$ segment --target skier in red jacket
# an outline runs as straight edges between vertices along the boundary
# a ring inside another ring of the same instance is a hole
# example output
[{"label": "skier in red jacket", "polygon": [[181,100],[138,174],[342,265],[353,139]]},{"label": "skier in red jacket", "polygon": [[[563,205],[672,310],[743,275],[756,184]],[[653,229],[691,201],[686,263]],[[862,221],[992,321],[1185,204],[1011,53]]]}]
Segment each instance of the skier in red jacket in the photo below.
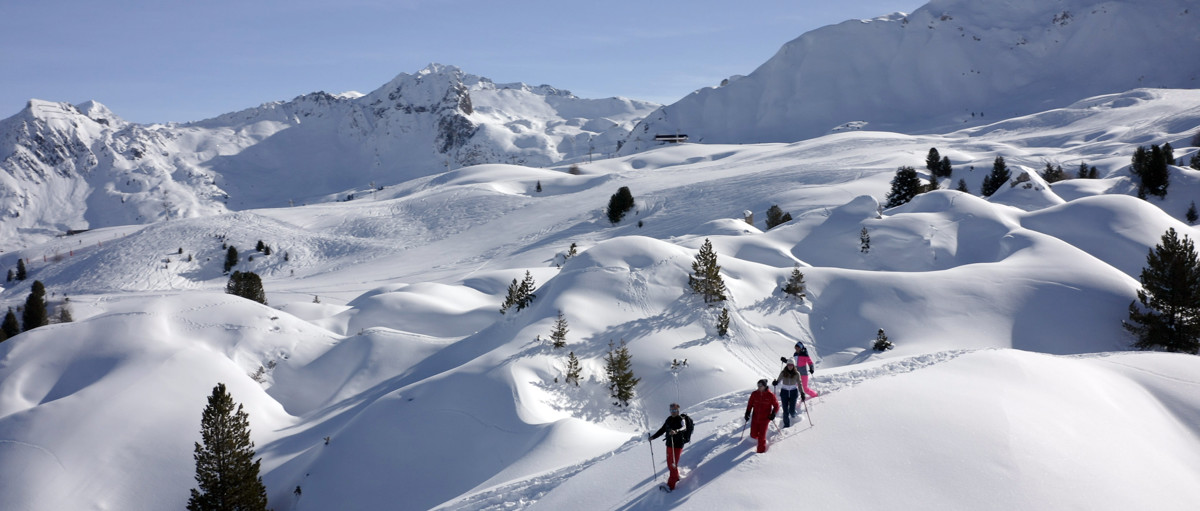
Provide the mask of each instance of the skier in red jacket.
[{"label": "skier in red jacket", "polygon": [[[750,437],[758,440],[757,453],[764,453],[768,449],[766,440],[769,421],[774,420],[780,407],[778,399],[768,386],[768,380],[762,379],[757,382],[758,388],[750,396],[745,414],[745,420],[751,423],[751,430]],[[751,419],[753,411],[753,420]]]}]

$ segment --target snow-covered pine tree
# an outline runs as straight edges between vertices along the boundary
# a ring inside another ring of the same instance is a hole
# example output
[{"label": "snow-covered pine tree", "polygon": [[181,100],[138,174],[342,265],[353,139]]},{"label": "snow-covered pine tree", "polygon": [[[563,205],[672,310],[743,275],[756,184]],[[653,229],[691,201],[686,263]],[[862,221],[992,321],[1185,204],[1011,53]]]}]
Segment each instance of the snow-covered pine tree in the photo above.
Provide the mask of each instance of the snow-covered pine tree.
[{"label": "snow-covered pine tree", "polygon": [[870,237],[868,229],[864,226],[860,232],[860,252],[865,253],[869,253],[870,247]]},{"label": "snow-covered pine tree", "polygon": [[605,366],[606,376],[609,382],[610,396],[615,399],[614,405],[629,406],[629,401],[633,398],[636,385],[640,382],[640,378],[635,377],[632,368],[632,358],[623,339],[618,347],[614,347],[613,342],[609,342],[609,350],[605,357]]},{"label": "snow-covered pine tree", "polygon": [[572,383],[578,387],[581,374],[581,365],[578,358],[576,356],[573,352],[569,352],[567,363],[567,369],[565,379],[565,383]]},{"label": "snow-covered pine tree", "polygon": [[552,346],[555,348],[562,348],[566,346],[565,338],[568,331],[568,324],[561,310],[558,313],[554,328],[551,334]]},{"label": "snow-covered pine tree", "polygon": [[222,382],[214,388],[202,415],[201,426],[202,443],[195,443],[194,450],[198,488],[192,488],[186,509],[190,511],[265,511],[267,504],[266,490],[259,475],[261,458],[255,461],[254,443],[250,439],[248,415],[240,404],[235,404]]},{"label": "snow-covered pine tree", "polygon": [[800,270],[799,264],[796,264],[791,275],[783,287],[783,292],[791,296],[802,299],[806,297],[806,285],[803,274]]},{"label": "snow-covered pine tree", "polygon": [[689,276],[689,285],[693,291],[701,295],[706,304],[725,300],[726,287],[720,274],[720,267],[717,263],[717,257],[710,240],[706,238],[692,265],[693,272]]},{"label": "snow-covered pine tree", "polygon": [[728,333],[730,319],[727,307],[723,307],[721,313],[718,317],[717,324],[717,332],[720,337],[725,337]]},{"label": "snow-covered pine tree", "polygon": [[1169,228],[1155,247],[1147,255],[1147,265],[1142,271],[1140,277],[1142,288],[1137,291],[1137,299],[1129,305],[1129,320],[1123,323],[1124,328],[1137,337],[1134,347],[1146,350],[1162,349],[1167,351],[1200,354],[1200,263],[1193,241],[1185,235],[1181,240],[1173,228]]},{"label": "snow-covered pine tree", "polygon": [[877,337],[873,345],[874,351],[882,352],[893,348],[894,346],[892,342],[888,340],[888,338],[884,330],[880,328],[877,333]]}]

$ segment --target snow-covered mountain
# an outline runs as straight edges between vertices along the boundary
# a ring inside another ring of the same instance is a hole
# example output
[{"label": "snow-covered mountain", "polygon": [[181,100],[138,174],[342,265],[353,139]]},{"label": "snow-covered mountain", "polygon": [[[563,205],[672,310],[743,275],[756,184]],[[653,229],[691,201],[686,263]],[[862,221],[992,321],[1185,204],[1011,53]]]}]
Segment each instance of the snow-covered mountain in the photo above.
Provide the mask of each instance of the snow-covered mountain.
[{"label": "snow-covered mountain", "polygon": [[[1188,203],[1200,195],[1200,171],[1172,165],[1168,197],[1139,200],[1128,173],[1129,156],[1138,144],[1171,142],[1178,157],[1191,158],[1200,126],[1200,91],[1143,89],[1089,99],[1058,109],[941,135],[847,132],[789,144],[725,145],[683,144],[582,165],[581,172],[497,164],[468,167],[387,187],[373,199],[262,209],[91,231],[0,256],[0,267],[25,257],[32,278],[46,283],[52,309],[69,297],[76,321],[38,328],[0,343],[0,493],[12,509],[177,509],[195,485],[192,452],[206,395],[221,381],[247,409],[272,509],[761,509],[803,504],[822,509],[1191,509],[1200,497],[1200,356],[1126,351],[1131,339],[1122,328],[1147,253],[1169,227],[1196,240],[1200,230],[1183,220]],[[760,456],[741,436],[746,397],[756,379],[773,377],[795,341],[808,343],[818,364],[812,386],[822,394],[795,428],[772,431],[772,450]],[[939,189],[891,210],[878,206],[898,165],[920,166],[930,146],[951,158],[955,174]],[[663,448],[644,440],[661,423],[670,402],[680,402],[698,427],[683,456],[684,479],[675,493],[661,494]],[[717,307],[708,307],[686,287],[691,263],[704,239],[712,240],[729,292],[730,335],[716,334]],[[610,342],[626,341],[640,382],[630,407],[612,406],[604,381],[603,360]],[[238,268],[263,275],[269,307],[223,294],[224,243],[241,250]],[[1013,182],[986,200],[945,186],[961,179],[974,191],[998,154],[1013,168]],[[507,284],[527,271],[537,280],[536,300],[526,310],[498,313]],[[1101,178],[1046,183],[1031,174],[1048,162],[1097,165]],[[602,208],[621,185],[631,188],[637,209],[618,225],[608,223]],[[778,290],[796,264],[804,271],[809,296],[795,301]],[[555,350],[547,340],[559,310],[570,321],[566,348]],[[584,381],[577,388],[562,381],[568,351],[581,358]],[[20,305],[30,290],[26,280],[0,291],[0,307]],[[766,231],[761,214],[776,203],[795,220]],[[880,354],[869,349],[880,328],[896,347]],[[275,248],[270,256],[251,249],[258,239]],[[869,251],[859,248],[862,228],[870,232]],[[580,254],[563,260],[572,242]]]},{"label": "snow-covered mountain", "polygon": [[1192,0],[1113,1],[1109,0],[932,0],[911,14],[897,13],[869,20],[852,20],[808,32],[783,46],[777,54],[747,76],[729,80],[725,85],[700,90],[651,114],[635,129],[621,151],[627,155],[655,146],[654,135],[686,133],[692,142],[719,143],[791,142],[846,129],[864,129],[911,133],[940,133],[1061,107],[1088,97],[1145,87],[1200,88],[1200,7]]},{"label": "snow-covered mountain", "polygon": [[210,215],[232,210],[335,200],[414,178],[468,165],[495,162],[543,166],[566,160],[581,160],[613,153],[636,121],[659,105],[620,98],[584,99],[546,85],[498,84],[452,67],[434,64],[414,74],[402,74],[369,95],[335,95],[319,92],[193,123],[144,126],[126,122],[95,101],[76,106],[32,99],[24,110],[0,123],[0,238],[4,249],[38,242],[67,231]]}]

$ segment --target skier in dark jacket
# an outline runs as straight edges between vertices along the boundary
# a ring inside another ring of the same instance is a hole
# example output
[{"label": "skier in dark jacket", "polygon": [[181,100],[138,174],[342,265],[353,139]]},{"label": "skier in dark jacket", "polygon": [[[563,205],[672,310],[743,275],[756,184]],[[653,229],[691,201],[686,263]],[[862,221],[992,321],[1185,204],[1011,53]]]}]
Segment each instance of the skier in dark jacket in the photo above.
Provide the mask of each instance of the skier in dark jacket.
[{"label": "skier in dark jacket", "polygon": [[680,414],[680,406],[673,402],[670,406],[670,415],[656,432],[650,435],[650,440],[656,439],[660,436],[666,435],[665,441],[667,453],[667,464],[670,474],[667,485],[670,490],[674,490],[676,484],[679,480],[678,464],[684,444],[688,443],[694,426],[692,420],[685,414]]},{"label": "skier in dark jacket", "polygon": [[[774,420],[780,407],[778,400],[770,388],[766,379],[760,379],[758,383],[758,388],[750,396],[745,414],[745,420],[751,422],[751,438],[758,440],[757,453],[764,453],[767,449],[766,437],[769,423]],[[753,421],[751,419],[753,411]]]}]

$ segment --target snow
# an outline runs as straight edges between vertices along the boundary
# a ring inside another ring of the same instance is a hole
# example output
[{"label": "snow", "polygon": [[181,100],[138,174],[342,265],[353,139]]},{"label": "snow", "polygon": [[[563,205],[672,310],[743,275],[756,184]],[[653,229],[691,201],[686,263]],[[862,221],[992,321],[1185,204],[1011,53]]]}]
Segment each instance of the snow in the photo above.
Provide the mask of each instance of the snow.
[{"label": "snow", "polygon": [[[1200,192],[1192,170],[1176,167],[1167,201],[1132,198],[1125,156],[1146,132],[1181,141],[1200,124],[1195,91],[1139,90],[1129,102],[1095,99],[1057,126],[1058,110],[1026,118],[1022,130],[986,127],[936,136],[850,131],[792,144],[682,145],[583,165],[581,174],[511,165],[482,165],[394,184],[367,199],[233,213],[98,230],[3,254],[4,265],[28,256],[32,278],[46,283],[52,307],[69,295],[76,321],[37,329],[0,344],[0,488],[17,509],[180,508],[193,484],[191,451],[205,397],[221,381],[248,411],[273,509],[554,509],[586,502],[588,508],[762,508],[801,500],[822,509],[1189,508],[1200,496],[1198,358],[1189,355],[1127,352],[1131,340],[1121,327],[1147,253],[1168,227],[1196,238],[1177,205]],[[762,455],[740,438],[745,399],[754,380],[774,375],[795,341],[808,342],[817,363],[811,412]],[[887,211],[878,205],[896,168],[921,161],[930,146],[951,157],[956,174],[976,188],[997,153],[1014,169],[1014,181],[988,200],[944,188]],[[671,402],[680,402],[698,425],[681,463],[687,474],[676,493],[661,493],[662,447],[645,443]],[[713,242],[729,290],[730,336],[716,337],[716,310],[685,289],[691,263],[705,238]],[[607,344],[624,340],[641,381],[630,408],[612,406],[602,379]],[[239,268],[263,275],[270,307],[224,295],[223,243],[240,248]],[[1017,184],[1019,173],[1065,155],[1104,166],[1104,179],[1046,184],[1037,175]],[[527,310],[498,313],[506,287],[527,270],[538,282],[537,298]],[[1057,145],[1108,128],[1114,115],[1138,119],[1144,130],[1064,149]],[[608,224],[602,207],[619,186],[631,187],[636,209],[619,225]],[[741,218],[775,204],[796,219],[770,230]],[[805,274],[809,296],[798,301],[778,291],[796,263]],[[568,347],[555,351],[547,339],[559,310],[569,319]],[[568,350],[583,363],[584,380],[577,389],[562,383]],[[6,306],[21,304],[28,282],[9,284],[0,296]],[[896,348],[879,354],[869,348],[880,327]],[[870,252],[859,251],[861,228],[871,233]],[[260,239],[274,249],[269,257],[250,248]],[[563,260],[571,242],[580,254]]]},{"label": "snow", "polygon": [[[213,186],[256,197],[254,207],[225,208],[200,201],[154,221],[137,220],[114,196],[162,210],[161,188],[130,185],[107,199],[90,197],[87,215],[106,226],[63,238],[42,231],[3,238],[0,267],[27,260],[31,279],[0,287],[0,307],[22,306],[34,279],[44,282],[52,310],[69,298],[75,321],[37,328],[0,343],[0,489],[5,509],[178,509],[195,485],[192,452],[205,399],[219,381],[246,407],[272,509],[757,509],[798,505],[822,509],[1193,509],[1200,490],[1200,356],[1133,351],[1122,326],[1147,254],[1169,227],[1196,240],[1200,231],[1183,218],[1188,204],[1200,195],[1200,172],[1173,165],[1167,198],[1138,199],[1128,168],[1134,147],[1171,141],[1178,159],[1200,150],[1189,145],[1200,126],[1200,90],[1140,88],[1086,98],[981,124],[919,134],[854,129],[789,143],[677,144],[629,155],[541,167],[495,162],[418,175],[390,175],[352,199],[285,203],[290,193],[332,194],[301,171],[250,173]],[[132,126],[148,138],[196,148],[195,155],[177,157],[199,182],[223,176],[199,163],[234,155],[266,161],[310,141],[283,113],[320,101],[364,101],[369,95],[314,96],[286,107],[269,105],[171,131]],[[821,394],[789,430],[773,428],[770,452],[760,455],[743,435],[745,403],[756,379],[774,377],[798,340],[807,344],[817,365],[811,386]],[[545,85],[497,84],[475,77],[461,83],[484,98],[527,102],[530,118],[508,118],[479,98],[474,115],[505,120],[497,132],[517,147],[529,133],[568,133],[597,120],[551,119],[570,94]],[[894,209],[880,206],[898,166],[921,168],[930,146],[951,159],[955,173],[941,187]],[[654,489],[665,480],[663,444],[646,442],[674,401],[695,420],[696,430],[680,461],[685,476],[673,494]],[[710,308],[686,287],[692,261],[706,239],[713,244],[729,293],[728,301]],[[611,343],[627,344],[639,384],[629,407],[614,406],[605,385],[603,359]],[[269,306],[227,295],[222,267],[228,245],[241,253],[236,269],[261,274]],[[52,184],[23,211],[69,227],[79,210],[63,211],[68,177],[48,172]],[[961,179],[976,194],[996,155],[1005,157],[1014,178],[989,199],[951,189]],[[1102,178],[1046,184],[1036,173],[1046,162],[1096,165]],[[508,284],[528,272],[537,282],[536,299],[525,310],[499,313]],[[27,115],[70,114],[122,122],[99,103],[76,106],[39,102]],[[572,101],[573,117],[614,110],[613,123],[631,123],[640,106]],[[617,225],[608,222],[603,207],[622,185],[631,188],[636,207]],[[779,290],[798,264],[808,285],[806,299],[789,298]],[[398,76],[393,86],[453,78],[436,64],[420,74]],[[80,140],[112,142],[102,123],[78,120]],[[569,323],[565,349],[550,347],[549,334],[560,310]],[[908,19],[933,21],[935,8],[967,9],[968,2],[934,1]],[[584,378],[577,387],[565,383],[567,352],[580,358]],[[152,165],[112,175],[175,183]],[[776,204],[795,218],[768,231],[764,212]],[[882,354],[870,348],[880,328],[896,346]],[[715,333],[721,307],[732,317],[727,338]],[[857,24],[867,31],[905,18],[895,15]],[[1059,9],[1005,2],[1041,15]],[[1083,19],[1082,0],[1061,2]],[[862,228],[871,234],[869,251],[859,248]],[[273,248],[270,256],[252,249],[259,240]],[[752,74],[722,88],[756,83]]]}]

